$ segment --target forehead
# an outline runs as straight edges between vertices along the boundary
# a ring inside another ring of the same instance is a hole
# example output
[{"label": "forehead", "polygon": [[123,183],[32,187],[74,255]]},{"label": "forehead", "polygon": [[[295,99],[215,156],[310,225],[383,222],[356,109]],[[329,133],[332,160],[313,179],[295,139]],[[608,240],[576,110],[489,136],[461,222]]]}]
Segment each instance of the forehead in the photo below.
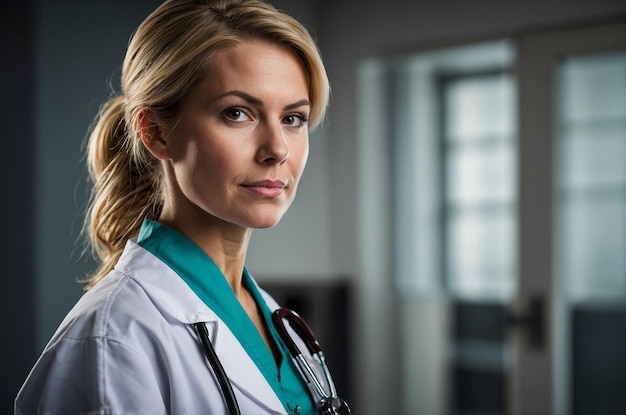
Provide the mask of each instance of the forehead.
[{"label": "forehead", "polygon": [[264,86],[268,87],[268,91],[280,85],[284,85],[283,89],[290,89],[298,93],[308,95],[308,76],[300,59],[292,49],[275,43],[257,40],[247,40],[235,43],[221,50],[207,63],[205,73],[201,83],[207,88],[215,90],[227,90],[235,87],[250,90],[263,90]]}]

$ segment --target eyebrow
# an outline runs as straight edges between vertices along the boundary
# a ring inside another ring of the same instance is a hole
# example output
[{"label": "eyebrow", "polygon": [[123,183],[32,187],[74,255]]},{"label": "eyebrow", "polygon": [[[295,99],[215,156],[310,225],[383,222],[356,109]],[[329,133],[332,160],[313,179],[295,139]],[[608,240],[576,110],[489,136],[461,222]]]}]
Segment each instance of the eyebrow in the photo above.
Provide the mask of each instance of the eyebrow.
[{"label": "eyebrow", "polygon": [[[234,91],[229,91],[219,96],[218,99],[231,95],[239,97],[245,100],[254,105],[258,106],[262,106],[264,105],[262,100],[249,94],[242,91],[236,90],[232,90]],[[289,110],[297,108],[303,106],[311,106],[311,102],[307,99],[304,99],[285,106],[284,110]]]}]

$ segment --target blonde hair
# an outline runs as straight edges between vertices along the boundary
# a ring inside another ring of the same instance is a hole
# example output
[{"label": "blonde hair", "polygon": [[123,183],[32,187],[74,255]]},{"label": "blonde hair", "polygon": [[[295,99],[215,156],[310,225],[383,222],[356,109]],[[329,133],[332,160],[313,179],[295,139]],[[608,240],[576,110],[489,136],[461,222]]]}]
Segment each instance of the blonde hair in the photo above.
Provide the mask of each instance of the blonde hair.
[{"label": "blonde hair", "polygon": [[176,121],[179,106],[191,88],[200,78],[217,53],[236,42],[254,39],[272,42],[289,48],[298,56],[309,78],[309,99],[311,103],[309,126],[312,130],[322,122],[329,99],[329,83],[317,46],[307,30],[294,18],[259,0],[168,0],[155,10],[138,28],[129,44],[121,75],[121,93],[108,101],[101,109],[89,138],[87,159],[90,174],[95,185],[86,223],[86,228],[92,248],[101,261],[95,273],[84,280],[86,289],[90,289],[111,270],[121,255],[127,240],[137,235],[144,218],[157,219],[162,209],[162,173],[160,163],[145,148],[136,129],[136,121],[142,110],[149,108],[162,126],[172,126]]}]

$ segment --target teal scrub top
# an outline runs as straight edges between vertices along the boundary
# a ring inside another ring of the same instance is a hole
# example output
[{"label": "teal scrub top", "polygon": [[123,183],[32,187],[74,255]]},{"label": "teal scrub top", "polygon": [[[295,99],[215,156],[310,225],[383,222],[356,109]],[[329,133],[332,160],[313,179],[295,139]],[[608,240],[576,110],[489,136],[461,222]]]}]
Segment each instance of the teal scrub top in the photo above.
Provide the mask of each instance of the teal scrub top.
[{"label": "teal scrub top", "polygon": [[202,301],[222,319],[242,345],[281,401],[289,414],[315,415],[315,408],[310,393],[286,346],[278,334],[272,322],[270,310],[248,272],[244,267],[242,284],[250,291],[259,307],[272,336],[281,354],[279,366],[251,320],[237,299],[221,271],[209,256],[184,235],[158,222],[147,219],[143,223],[138,238],[137,243],[165,263],[181,277]]}]

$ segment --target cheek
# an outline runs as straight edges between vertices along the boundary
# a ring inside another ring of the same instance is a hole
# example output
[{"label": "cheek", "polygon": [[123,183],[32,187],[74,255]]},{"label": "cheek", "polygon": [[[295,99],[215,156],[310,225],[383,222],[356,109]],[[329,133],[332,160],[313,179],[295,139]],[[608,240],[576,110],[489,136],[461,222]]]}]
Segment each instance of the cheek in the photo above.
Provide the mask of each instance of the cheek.
[{"label": "cheek", "polygon": [[189,140],[184,147],[179,147],[176,156],[172,158],[173,166],[177,182],[183,192],[188,198],[195,199],[207,190],[209,190],[214,187],[215,174],[219,172],[221,167],[218,163],[221,161],[211,156],[216,153],[210,149],[206,144],[200,141]]},{"label": "cheek", "polygon": [[249,165],[245,163],[245,158],[248,154],[245,147],[241,146],[237,146],[236,141],[229,141],[225,142],[219,142],[205,143],[192,150],[194,152],[193,173],[193,180],[198,187],[215,191],[219,191],[219,188],[226,188],[239,178]]}]

